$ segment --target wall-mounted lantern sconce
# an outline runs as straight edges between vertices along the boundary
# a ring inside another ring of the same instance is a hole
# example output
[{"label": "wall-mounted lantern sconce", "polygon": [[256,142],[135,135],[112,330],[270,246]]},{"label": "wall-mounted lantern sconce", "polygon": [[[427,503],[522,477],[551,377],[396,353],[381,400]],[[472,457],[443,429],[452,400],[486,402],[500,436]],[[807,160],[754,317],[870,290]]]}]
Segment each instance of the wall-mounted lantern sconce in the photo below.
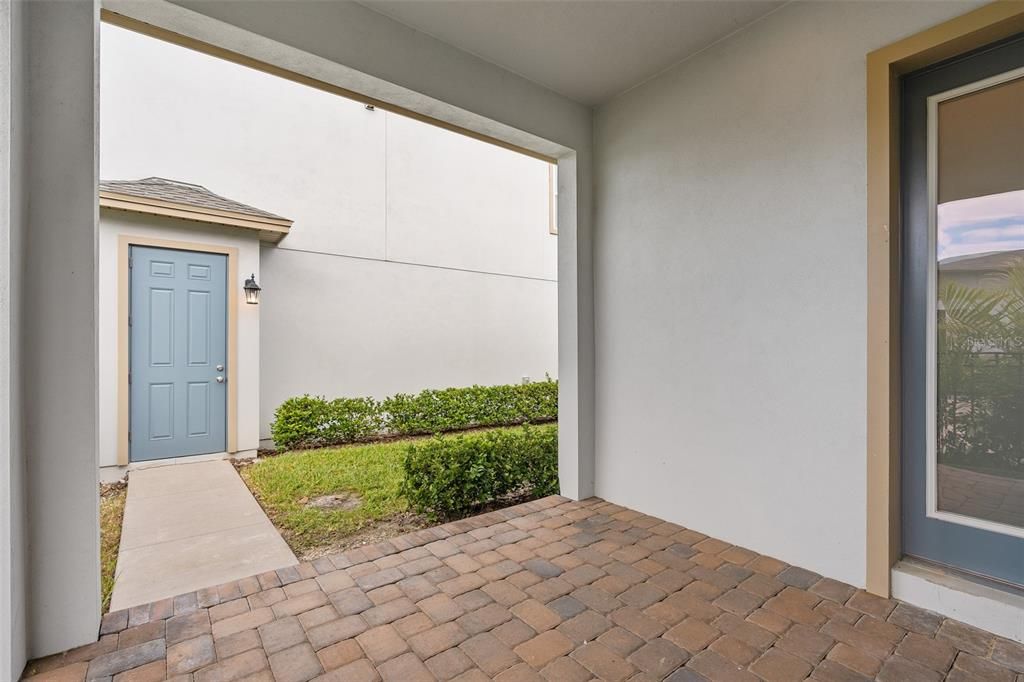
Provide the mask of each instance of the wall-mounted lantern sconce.
[{"label": "wall-mounted lantern sconce", "polygon": [[261,289],[256,282],[254,273],[246,280],[243,287],[247,304],[258,304]]}]

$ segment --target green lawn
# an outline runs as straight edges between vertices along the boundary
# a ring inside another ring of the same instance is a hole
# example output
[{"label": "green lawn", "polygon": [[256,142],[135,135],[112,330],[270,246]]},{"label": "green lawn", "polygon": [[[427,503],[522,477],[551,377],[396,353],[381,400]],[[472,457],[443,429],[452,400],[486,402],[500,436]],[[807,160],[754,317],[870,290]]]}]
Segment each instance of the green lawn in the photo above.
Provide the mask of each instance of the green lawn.
[{"label": "green lawn", "polygon": [[[404,465],[409,444],[428,437],[422,437],[309,450],[292,451],[259,459],[239,470],[242,478],[300,560],[307,560],[362,544],[375,542],[433,525],[426,517],[412,512],[400,489],[405,478]],[[363,503],[354,509],[328,509],[310,505],[318,497],[343,493],[357,495]],[[522,426],[474,430],[475,432],[520,430]]]},{"label": "green lawn", "polygon": [[127,492],[126,486],[102,486],[100,500],[100,519],[101,541],[100,549],[101,569],[101,580],[102,614],[108,611],[113,588],[121,534],[123,515]]},{"label": "green lawn", "polygon": [[[404,475],[403,466],[408,441],[389,442],[292,452],[259,460],[241,470],[242,477],[295,552],[300,558],[337,545],[344,538],[361,532],[407,511],[407,503],[399,492]],[[306,503],[320,496],[340,493],[356,493],[362,500],[362,505],[353,510],[334,510],[309,507]]]}]

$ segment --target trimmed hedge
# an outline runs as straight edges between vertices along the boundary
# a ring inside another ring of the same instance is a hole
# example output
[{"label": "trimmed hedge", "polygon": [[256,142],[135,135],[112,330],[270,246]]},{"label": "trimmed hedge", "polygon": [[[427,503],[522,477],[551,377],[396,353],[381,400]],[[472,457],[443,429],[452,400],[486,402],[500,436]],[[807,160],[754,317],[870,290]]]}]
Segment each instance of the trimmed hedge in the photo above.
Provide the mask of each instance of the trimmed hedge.
[{"label": "trimmed hedge", "polygon": [[301,447],[318,447],[366,440],[380,435],[383,429],[383,416],[378,402],[370,398],[340,398],[330,401],[320,397],[306,396],[289,398],[277,408],[271,428],[271,435],[278,447],[286,448]]},{"label": "trimmed hedge", "polygon": [[557,420],[558,381],[548,380],[520,385],[478,386],[423,391],[416,395],[398,394],[379,402],[371,398],[340,398],[329,401],[325,398],[306,395],[288,399],[277,408],[270,434],[279,449],[321,447],[363,441],[385,436],[430,434],[492,426],[507,426]]},{"label": "trimmed hedge", "polygon": [[535,427],[524,426],[520,429],[441,437],[409,445],[404,467],[406,475],[402,492],[414,509],[435,519],[463,515],[507,495],[520,492],[540,497],[558,492],[557,424]]},{"label": "trimmed hedge", "polygon": [[382,410],[387,416],[387,427],[391,433],[403,435],[429,434],[485,426],[503,426],[546,421],[557,419],[558,382],[549,380],[519,385],[477,386],[436,390],[425,390],[416,395],[398,394],[383,401]]}]

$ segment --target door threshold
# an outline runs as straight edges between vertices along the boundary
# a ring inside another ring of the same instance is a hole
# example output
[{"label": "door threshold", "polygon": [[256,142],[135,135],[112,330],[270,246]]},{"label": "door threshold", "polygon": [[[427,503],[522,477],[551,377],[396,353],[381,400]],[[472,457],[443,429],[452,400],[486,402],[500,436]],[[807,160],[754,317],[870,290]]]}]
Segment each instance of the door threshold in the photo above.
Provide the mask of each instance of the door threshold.
[{"label": "door threshold", "polygon": [[131,462],[128,466],[128,471],[176,465],[221,460],[229,458],[228,452],[219,452],[216,453],[150,460],[149,461]]},{"label": "door threshold", "polygon": [[913,605],[963,622],[1015,641],[1024,643],[1024,591],[997,583],[961,573],[952,569],[909,557],[905,557],[892,568],[892,597]]}]

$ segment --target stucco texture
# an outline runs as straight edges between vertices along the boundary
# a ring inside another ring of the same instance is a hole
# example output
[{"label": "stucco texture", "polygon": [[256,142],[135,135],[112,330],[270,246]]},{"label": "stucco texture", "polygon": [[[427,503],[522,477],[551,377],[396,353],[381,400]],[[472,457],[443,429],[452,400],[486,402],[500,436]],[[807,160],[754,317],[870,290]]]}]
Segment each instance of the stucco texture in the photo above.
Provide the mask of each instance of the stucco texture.
[{"label": "stucco texture", "polygon": [[[288,397],[306,394],[383,397],[395,393],[475,384],[510,383],[558,375],[558,237],[550,234],[550,163],[381,109],[370,110],[357,102],[105,24],[101,67],[103,76],[101,169],[104,179],[127,179],[156,175],[192,183],[295,220],[290,232],[279,244],[262,248],[259,367],[243,369],[250,389],[239,397],[259,402],[259,438],[269,439],[274,410]],[[110,418],[101,413],[101,458],[109,464]],[[107,269],[112,243],[101,236],[100,254]],[[251,449],[247,416],[239,448]],[[294,125],[296,111],[303,111],[302,126]],[[257,266],[241,266],[244,273],[261,272]],[[100,287],[110,287],[103,272]],[[257,343],[244,334],[242,344]]]},{"label": "stucco texture", "polygon": [[865,582],[866,446],[866,186],[865,55],[872,50],[971,9],[972,3],[794,3],[599,109],[595,120],[596,192],[595,282],[596,412],[596,494],[861,587]]}]

